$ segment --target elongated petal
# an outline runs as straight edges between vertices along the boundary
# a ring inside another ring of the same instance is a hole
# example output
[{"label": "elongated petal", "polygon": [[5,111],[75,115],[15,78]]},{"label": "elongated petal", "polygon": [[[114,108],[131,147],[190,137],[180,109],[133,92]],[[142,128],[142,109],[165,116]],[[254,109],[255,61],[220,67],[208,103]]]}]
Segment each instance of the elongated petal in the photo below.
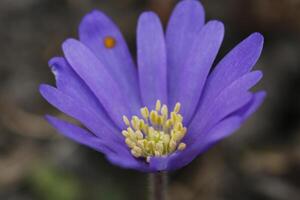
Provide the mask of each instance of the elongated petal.
[{"label": "elongated petal", "polygon": [[221,120],[232,113],[245,105],[251,100],[252,96],[253,95],[249,92],[245,91],[235,91],[232,97],[231,92],[226,93],[228,92],[223,93],[220,97],[215,100],[215,106],[211,106],[210,109],[205,116],[205,119],[203,116],[202,119],[204,122],[200,121],[199,124],[196,124],[192,126],[188,129],[190,131],[184,141],[188,144],[194,143],[196,138],[199,138],[200,134],[204,134],[213,126]]},{"label": "elongated petal", "polygon": [[[170,107],[173,107],[179,101],[182,105],[182,111],[181,111],[183,118],[186,123],[190,120],[198,103],[202,90],[204,84],[207,76],[214,60],[218,52],[220,46],[223,39],[224,31],[224,27],[222,23],[217,21],[210,21],[202,28],[196,40],[190,43],[190,47],[188,50],[188,55],[178,71],[179,74],[175,75],[176,79],[171,78],[173,74],[170,74],[169,91],[169,97]],[[172,66],[170,66],[169,71],[172,71]]]},{"label": "elongated petal", "polygon": [[203,7],[199,1],[193,0],[185,0],[177,4],[171,16],[167,27],[166,34],[167,62],[168,60],[168,84],[169,92],[174,87],[173,84],[178,81],[180,73],[182,72],[183,66],[186,60],[188,59],[191,47],[194,42],[198,40],[200,31],[204,24],[205,16]]},{"label": "elongated petal", "polygon": [[63,43],[63,48],[65,56],[68,62],[76,72],[85,82],[93,92],[106,110],[108,114],[115,123],[120,127],[124,127],[122,119],[122,115],[131,116],[131,102],[125,101],[125,97],[123,92],[111,75],[107,71],[101,62],[94,55],[90,50],[78,41],[73,39],[69,39]]},{"label": "elongated petal", "polygon": [[107,155],[111,154],[115,154],[115,152],[106,145],[109,145],[113,146],[114,145],[105,143],[95,136],[86,130],[83,129],[79,127],[65,121],[52,116],[46,116],[47,121],[53,126],[62,134],[67,137],[79,143],[87,146],[94,149]]},{"label": "elongated petal", "polygon": [[214,99],[208,102],[203,99],[203,103],[200,106],[191,123],[187,129],[192,132],[187,135],[186,140],[191,143],[196,137],[199,137],[199,135],[192,135],[194,134],[205,133],[207,129],[208,129],[213,125],[223,118],[239,109],[248,103],[252,99],[252,94],[247,90],[254,85],[261,79],[262,75],[261,71],[257,71],[246,74],[239,79],[235,81],[229,86],[225,89]]},{"label": "elongated petal", "polygon": [[150,172],[152,171],[149,167],[144,161],[135,159],[131,154],[129,154],[125,156],[124,155],[122,156],[111,155],[107,156],[107,159],[112,163],[123,168],[132,169],[137,170],[143,172]]},{"label": "elongated petal", "polygon": [[[240,127],[242,123],[242,119],[238,116],[233,116],[229,118],[227,118],[222,121],[208,132],[204,137],[203,139],[205,142],[206,143],[211,145],[212,144],[221,140],[230,135],[234,132]],[[195,147],[199,145],[195,143]]]},{"label": "elongated petal", "polygon": [[188,164],[200,154],[203,153],[213,145],[217,142],[228,136],[237,130],[241,125],[242,120],[241,118],[236,116],[232,116],[232,117],[225,119],[218,124],[204,135],[196,140],[195,143],[190,146],[188,146],[185,150],[181,152],[177,152],[169,158],[168,169],[169,170],[175,170],[184,166]]},{"label": "elongated petal", "polygon": [[140,161],[136,160],[128,151],[128,150],[123,147],[121,147],[117,144],[105,142],[102,140],[96,137],[88,131],[83,129],[68,122],[64,121],[52,116],[46,116],[47,121],[57,129],[60,133],[73,140],[79,143],[87,146],[95,150],[105,154],[109,161],[115,164],[124,168],[136,169],[142,171],[147,171],[148,169],[146,165]]},{"label": "elongated petal", "polygon": [[263,36],[258,33],[254,33],[244,40],[228,53],[219,63],[216,67],[211,74],[208,79],[205,87],[206,93],[204,94],[207,101],[211,101],[216,96],[225,88],[230,84],[237,79],[250,71],[253,67],[257,61],[261,53],[263,45]]},{"label": "elongated petal", "polygon": [[[141,106],[137,75],[137,71],[127,46],[126,42],[123,37],[117,26],[103,13],[99,11],[95,10],[85,16],[82,21],[79,27],[79,33],[80,41],[92,50],[95,55],[101,62],[106,69],[115,79],[124,93],[126,97],[125,101],[132,102],[132,106],[136,106],[134,109],[138,110]],[[105,46],[105,41],[110,39],[114,40],[115,44],[110,44],[113,46],[109,47]]]},{"label": "elongated petal", "polygon": [[265,91],[261,91],[254,94],[252,100],[246,105],[233,114],[233,115],[237,115],[241,116],[243,120],[245,120],[255,112],[260,106],[263,102],[266,96],[266,92]]},{"label": "elongated petal", "polygon": [[139,19],[137,33],[138,64],[139,77],[141,93],[144,104],[150,108],[154,107],[156,100],[160,99],[163,103],[167,103],[167,70],[166,51],[164,35],[162,27],[159,19],[156,14],[151,12],[143,13]]},{"label": "elongated petal", "polygon": [[82,105],[88,105],[93,109],[94,109],[98,116],[104,120],[107,121],[108,117],[100,102],[98,100],[85,83],[74,71],[63,57],[54,57],[56,58],[52,58],[49,62],[49,67],[50,65],[51,69],[55,76],[57,88],[64,93],[82,103]]},{"label": "elongated petal", "polygon": [[97,112],[91,108],[88,104],[83,104],[71,97],[67,95],[55,88],[47,85],[40,85],[40,92],[45,99],[51,104],[56,107],[63,112],[80,121],[84,125],[98,137],[104,141],[109,141],[107,142],[114,141],[119,142],[121,145],[122,139],[121,132],[113,127],[109,121],[102,120],[104,118],[99,118]]}]

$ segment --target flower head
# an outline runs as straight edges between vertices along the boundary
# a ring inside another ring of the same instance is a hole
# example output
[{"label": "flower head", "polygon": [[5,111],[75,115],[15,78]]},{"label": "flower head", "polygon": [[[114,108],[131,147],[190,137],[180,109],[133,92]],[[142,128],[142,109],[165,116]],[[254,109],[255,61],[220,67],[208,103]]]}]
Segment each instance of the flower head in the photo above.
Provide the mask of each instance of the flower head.
[{"label": "flower head", "polygon": [[56,57],[50,60],[49,64],[56,78],[56,87],[42,84],[39,91],[47,101],[63,112],[77,120],[85,127],[83,128],[52,116],[46,116],[47,120],[61,133],[78,142],[105,154],[109,161],[122,167],[148,172],[167,170],[173,170],[183,167],[218,141],[228,136],[240,127],[243,122],[260,106],[266,94],[262,91],[254,93],[248,90],[261,79],[262,75],[261,71],[251,71],[261,52],[264,38],[258,33],[253,33],[234,48],[211,70],[215,58],[222,42],[224,33],[224,28],[222,22],[214,20],[204,23],[204,11],[202,5],[197,0],[183,0],[177,5],[172,14],[165,33],[156,14],[151,12],[145,12],[139,18],[137,30],[137,67],[132,59],[125,41],[117,27],[106,15],[98,11],[93,11],[84,17],[79,27],[79,40],[73,39],[67,39],[62,46],[65,57]]}]

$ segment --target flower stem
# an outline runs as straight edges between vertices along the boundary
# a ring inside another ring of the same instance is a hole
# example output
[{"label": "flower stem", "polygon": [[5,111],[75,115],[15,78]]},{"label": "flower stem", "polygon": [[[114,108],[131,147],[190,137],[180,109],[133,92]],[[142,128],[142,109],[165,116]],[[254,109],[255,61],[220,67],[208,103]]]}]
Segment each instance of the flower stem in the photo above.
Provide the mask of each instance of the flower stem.
[{"label": "flower stem", "polygon": [[158,173],[153,173],[149,174],[149,178],[150,194],[149,192],[150,197],[149,200],[167,200],[167,185],[168,179],[167,172],[156,172]]}]

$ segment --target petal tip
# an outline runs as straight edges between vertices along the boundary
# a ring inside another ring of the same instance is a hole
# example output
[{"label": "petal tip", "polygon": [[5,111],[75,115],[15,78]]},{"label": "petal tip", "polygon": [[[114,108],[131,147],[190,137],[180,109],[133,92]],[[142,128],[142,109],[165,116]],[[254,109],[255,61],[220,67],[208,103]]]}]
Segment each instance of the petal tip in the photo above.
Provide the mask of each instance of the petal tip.
[{"label": "petal tip", "polygon": [[201,2],[197,0],[182,0],[184,1],[180,1],[177,5],[176,7],[178,8],[185,9],[187,7],[191,7],[195,8],[200,9],[204,12],[204,8]]},{"label": "petal tip", "polygon": [[263,72],[261,70],[258,70],[251,72],[254,73],[258,80],[258,81],[261,80],[262,76],[263,78]]},{"label": "petal tip", "polygon": [[62,46],[63,51],[67,50],[68,49],[75,44],[78,44],[80,42],[78,40],[71,38],[66,39],[63,43]]},{"label": "petal tip", "polygon": [[55,76],[56,78],[57,74],[57,71],[61,69],[62,67],[62,63],[65,61],[63,57],[55,57],[51,58],[48,62],[48,65],[52,72]]},{"label": "petal tip", "polygon": [[261,46],[263,45],[264,41],[264,37],[261,33],[257,32],[252,33],[249,37],[249,39],[251,38],[253,42]]},{"label": "petal tip", "polygon": [[225,31],[225,27],[223,23],[224,22],[222,22],[218,20],[210,20],[203,28],[202,30],[204,31],[205,30],[214,34],[219,37],[220,42],[222,42],[224,37]]},{"label": "petal tip", "polygon": [[149,20],[155,18],[159,19],[158,18],[158,17],[156,13],[152,11],[146,11],[144,12],[140,15],[139,20],[140,23],[144,23]]},{"label": "petal tip", "polygon": [[214,26],[221,30],[224,30],[225,28],[224,23],[222,21],[216,20],[209,20],[211,21],[207,22],[207,25]]},{"label": "petal tip", "polygon": [[51,58],[48,62],[48,66],[51,67],[62,60],[64,58],[60,57],[55,57]]},{"label": "petal tip", "polygon": [[49,85],[43,83],[39,85],[39,91],[42,96],[43,94],[48,86]]},{"label": "petal tip", "polygon": [[90,21],[94,21],[95,17],[97,19],[105,17],[103,18],[107,18],[106,14],[103,12],[97,9],[94,9],[92,10],[85,15],[81,21],[80,25],[78,26],[81,27],[81,25],[85,22]]},{"label": "petal tip", "polygon": [[267,94],[267,92],[263,90],[258,92],[257,91],[257,96],[259,96],[262,100],[266,98]]},{"label": "petal tip", "polygon": [[102,15],[103,14],[100,10],[96,9],[92,9],[89,13],[88,12],[86,16],[91,15],[97,15],[101,14]]},{"label": "petal tip", "polygon": [[39,87],[39,91],[43,98],[47,99],[47,96],[48,98],[50,92],[54,89],[55,89],[54,87],[47,84],[40,84]]}]

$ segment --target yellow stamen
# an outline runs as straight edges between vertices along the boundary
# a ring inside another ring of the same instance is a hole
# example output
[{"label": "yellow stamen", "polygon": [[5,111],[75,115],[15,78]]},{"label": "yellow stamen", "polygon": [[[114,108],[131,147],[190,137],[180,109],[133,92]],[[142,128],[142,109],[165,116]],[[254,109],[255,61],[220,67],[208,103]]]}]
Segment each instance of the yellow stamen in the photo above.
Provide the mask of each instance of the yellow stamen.
[{"label": "yellow stamen", "polygon": [[182,151],[186,148],[186,144],[181,141],[186,134],[187,130],[183,123],[183,117],[179,114],[180,108],[180,103],[176,103],[173,110],[169,113],[167,105],[162,105],[160,100],[157,100],[155,106],[154,110],[149,111],[147,107],[140,108],[140,112],[143,118],[141,119],[137,116],[132,116],[130,121],[126,116],[123,116],[123,120],[128,129],[122,131],[122,134],[125,138],[125,142],[130,149],[133,156],[137,158],[144,158],[148,162],[150,161],[151,157],[155,156],[160,157],[168,155],[172,153],[177,150]]},{"label": "yellow stamen", "polygon": [[178,150],[182,151],[183,150],[186,148],[186,144],[184,143],[180,143],[178,146]]},{"label": "yellow stamen", "polygon": [[157,100],[156,105],[156,111],[160,111],[161,107],[161,103],[160,100]]},{"label": "yellow stamen", "polygon": [[145,108],[141,108],[141,113],[144,118],[144,119],[148,119],[149,115],[149,111],[147,107],[143,107]]},{"label": "yellow stamen", "polygon": [[124,115],[123,116],[123,120],[126,126],[130,126],[130,123],[128,118]]},{"label": "yellow stamen", "polygon": [[177,113],[180,111],[181,105],[180,103],[176,103],[174,108],[174,112]]},{"label": "yellow stamen", "polygon": [[168,117],[168,109],[166,105],[163,105],[161,111],[163,116],[166,118]]}]

